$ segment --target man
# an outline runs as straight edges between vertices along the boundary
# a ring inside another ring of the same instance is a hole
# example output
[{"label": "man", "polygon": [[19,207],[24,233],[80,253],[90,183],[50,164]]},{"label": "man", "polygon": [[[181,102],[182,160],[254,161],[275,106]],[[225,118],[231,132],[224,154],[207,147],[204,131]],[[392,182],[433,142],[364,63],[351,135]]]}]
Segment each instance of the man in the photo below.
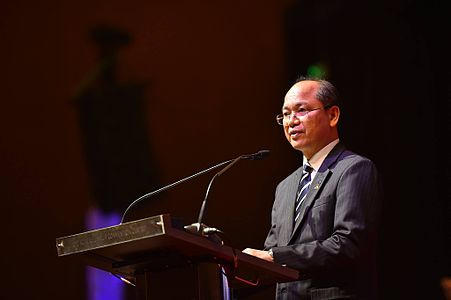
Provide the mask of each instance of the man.
[{"label": "man", "polygon": [[304,165],[286,178],[277,186],[271,217],[271,227],[265,242],[265,251],[248,248],[242,252],[299,270],[301,275],[299,281],[277,284],[276,299],[377,299],[375,256],[380,188],[376,168],[370,160],[347,150],[339,139],[338,126],[340,115],[340,109],[336,89],[329,81],[303,78],[293,85],[285,97],[281,115],[277,116],[278,123],[282,125],[287,139],[293,148],[302,152]]}]

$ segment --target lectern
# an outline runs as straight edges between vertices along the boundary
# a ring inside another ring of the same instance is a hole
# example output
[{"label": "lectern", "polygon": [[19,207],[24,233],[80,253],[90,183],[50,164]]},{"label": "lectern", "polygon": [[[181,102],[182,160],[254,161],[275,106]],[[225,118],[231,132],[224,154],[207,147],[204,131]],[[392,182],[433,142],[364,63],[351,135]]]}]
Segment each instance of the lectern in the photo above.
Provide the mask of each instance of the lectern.
[{"label": "lectern", "polygon": [[236,289],[253,285],[267,285],[275,283],[297,280],[299,276],[298,271],[245,254],[240,251],[222,243],[218,240],[187,232],[173,220],[168,213],[73,235],[57,238],[56,243],[58,257],[74,258],[87,265],[127,278],[135,280],[138,300],[158,299],[223,299],[223,292],[222,281],[224,271],[228,276],[228,284],[231,288]]}]

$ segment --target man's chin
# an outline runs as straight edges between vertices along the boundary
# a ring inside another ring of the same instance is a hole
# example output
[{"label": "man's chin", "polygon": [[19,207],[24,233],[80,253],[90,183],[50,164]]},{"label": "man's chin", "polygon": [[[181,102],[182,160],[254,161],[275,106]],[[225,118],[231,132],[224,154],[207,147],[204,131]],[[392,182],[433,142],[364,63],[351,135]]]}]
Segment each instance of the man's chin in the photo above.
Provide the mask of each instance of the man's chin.
[{"label": "man's chin", "polygon": [[291,140],[290,143],[291,145],[294,149],[302,152],[303,145],[299,141],[295,141]]}]

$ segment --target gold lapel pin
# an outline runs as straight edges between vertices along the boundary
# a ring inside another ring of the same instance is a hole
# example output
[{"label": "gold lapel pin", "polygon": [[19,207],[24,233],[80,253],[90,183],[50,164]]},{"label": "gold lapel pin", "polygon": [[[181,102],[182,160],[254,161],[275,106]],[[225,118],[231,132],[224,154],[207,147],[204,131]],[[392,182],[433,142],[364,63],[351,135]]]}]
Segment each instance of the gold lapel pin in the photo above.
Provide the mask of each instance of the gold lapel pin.
[{"label": "gold lapel pin", "polygon": [[322,181],[320,181],[316,183],[314,187],[315,190],[318,190],[320,188],[321,182]]}]

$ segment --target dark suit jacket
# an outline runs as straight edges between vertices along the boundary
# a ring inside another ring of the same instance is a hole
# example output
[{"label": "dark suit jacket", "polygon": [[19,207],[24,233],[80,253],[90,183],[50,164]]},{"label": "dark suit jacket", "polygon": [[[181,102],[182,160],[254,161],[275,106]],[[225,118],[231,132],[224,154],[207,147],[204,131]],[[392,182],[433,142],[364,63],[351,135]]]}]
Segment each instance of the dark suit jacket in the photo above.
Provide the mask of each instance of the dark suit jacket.
[{"label": "dark suit jacket", "polygon": [[294,206],[295,196],[302,173],[302,167],[283,180],[277,187],[272,212],[272,224],[265,242],[265,249],[272,249],[275,262],[299,270],[301,274],[300,281],[277,284],[276,299],[377,299],[377,279],[375,255],[380,198],[380,185],[375,165],[368,159],[346,150],[343,144],[339,142],[329,154],[321,166],[312,182],[308,193],[301,207],[301,215],[294,225]]}]

